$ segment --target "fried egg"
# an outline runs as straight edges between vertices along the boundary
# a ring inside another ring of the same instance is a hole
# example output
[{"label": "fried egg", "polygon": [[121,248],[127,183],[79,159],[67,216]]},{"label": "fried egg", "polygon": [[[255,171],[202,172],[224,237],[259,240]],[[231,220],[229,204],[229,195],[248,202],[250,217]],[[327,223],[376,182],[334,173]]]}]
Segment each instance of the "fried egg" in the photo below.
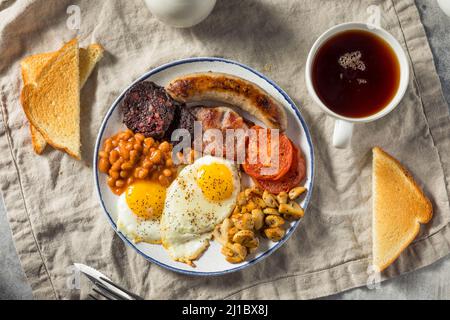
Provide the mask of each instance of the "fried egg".
[{"label": "fried egg", "polygon": [[119,231],[135,243],[144,242],[152,244],[161,244],[160,222],[163,211],[166,194],[166,188],[156,182],[148,181],[141,181],[133,184],[128,187],[125,193],[120,196],[118,203],[118,214],[117,227]]},{"label": "fried egg", "polygon": [[167,191],[167,195],[161,223],[161,233],[163,246],[174,260],[190,264],[199,257],[208,247],[215,227],[223,222],[232,212],[236,204],[238,195],[240,191],[240,176],[237,167],[234,163],[221,158],[206,156],[183,169]]}]

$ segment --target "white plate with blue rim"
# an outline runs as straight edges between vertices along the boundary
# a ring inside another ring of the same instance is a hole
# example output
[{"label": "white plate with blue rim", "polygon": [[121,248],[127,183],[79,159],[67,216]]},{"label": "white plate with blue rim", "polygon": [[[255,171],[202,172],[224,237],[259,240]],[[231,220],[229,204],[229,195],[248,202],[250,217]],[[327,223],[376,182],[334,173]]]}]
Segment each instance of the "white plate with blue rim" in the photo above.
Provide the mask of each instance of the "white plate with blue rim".
[{"label": "white plate with blue rim", "polygon": [[[211,245],[195,264],[195,268],[179,262],[173,261],[161,245],[155,245],[144,243],[136,244],[119,232],[116,223],[118,214],[117,205],[118,197],[112,193],[107,184],[107,176],[98,171],[98,155],[105,140],[125,128],[122,121],[122,114],[120,110],[120,106],[126,92],[136,83],[142,81],[151,81],[161,86],[165,86],[173,79],[183,75],[199,72],[220,72],[243,78],[258,85],[280,102],[287,112],[288,118],[288,128],[286,133],[293,142],[300,147],[305,157],[307,168],[306,178],[303,184],[308,190],[306,195],[302,199],[300,204],[305,210],[306,215],[313,188],[314,172],[314,150],[309,130],[300,111],[290,97],[276,84],[264,75],[238,62],[217,58],[193,58],[176,61],[163,65],[146,73],[129,86],[114,102],[105,117],[100,129],[97,139],[94,156],[94,180],[100,203],[112,227],[123,241],[146,259],[159,266],[178,273],[199,276],[209,276],[222,275],[242,270],[252,266],[266,258],[279,249],[288,241],[296,230],[301,221],[292,222],[287,231],[286,235],[280,242],[276,243],[264,240],[256,252],[249,256],[246,261],[240,264],[232,264],[227,262],[221,252],[221,244],[211,240]],[[255,119],[249,118],[256,123],[261,124]]]}]

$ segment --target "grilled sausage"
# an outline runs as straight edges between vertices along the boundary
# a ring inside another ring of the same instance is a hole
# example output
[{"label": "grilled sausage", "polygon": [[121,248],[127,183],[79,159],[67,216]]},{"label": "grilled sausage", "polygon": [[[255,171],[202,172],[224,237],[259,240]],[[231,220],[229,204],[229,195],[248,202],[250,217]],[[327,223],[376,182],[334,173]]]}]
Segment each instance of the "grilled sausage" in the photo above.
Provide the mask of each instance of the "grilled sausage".
[{"label": "grilled sausage", "polygon": [[213,101],[225,103],[235,106],[251,114],[261,121],[268,127],[274,129],[286,130],[287,124],[287,117],[284,109],[279,103],[260,87],[253,83],[241,78],[225,74],[209,72],[210,73],[198,73],[182,76],[172,81],[166,88],[167,92],[177,101],[187,103],[209,101]]}]

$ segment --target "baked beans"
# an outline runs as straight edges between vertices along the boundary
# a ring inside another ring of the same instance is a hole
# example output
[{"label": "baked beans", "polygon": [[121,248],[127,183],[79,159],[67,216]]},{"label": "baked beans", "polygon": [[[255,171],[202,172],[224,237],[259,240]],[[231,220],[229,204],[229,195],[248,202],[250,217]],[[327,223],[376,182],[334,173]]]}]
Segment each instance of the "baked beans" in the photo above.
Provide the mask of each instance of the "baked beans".
[{"label": "baked beans", "polygon": [[127,130],[105,140],[103,148],[99,153],[99,170],[103,173],[108,174],[107,184],[115,194],[119,195],[123,193],[128,186],[137,180],[153,180],[157,181],[162,185],[168,187],[172,181],[176,178],[177,173],[177,169],[172,159],[172,155],[173,145],[166,141],[159,142],[151,138],[145,138],[145,136],[139,133],[135,135],[131,130]]}]

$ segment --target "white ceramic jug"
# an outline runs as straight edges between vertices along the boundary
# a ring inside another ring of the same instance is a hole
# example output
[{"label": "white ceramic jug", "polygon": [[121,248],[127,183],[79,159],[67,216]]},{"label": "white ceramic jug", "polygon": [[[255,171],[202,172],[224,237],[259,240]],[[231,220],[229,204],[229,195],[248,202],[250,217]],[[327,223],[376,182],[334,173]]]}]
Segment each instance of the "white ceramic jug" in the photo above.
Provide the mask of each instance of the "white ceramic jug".
[{"label": "white ceramic jug", "polygon": [[171,26],[181,28],[186,28],[194,26],[198,24],[207,18],[215,7],[216,0],[145,0],[146,5],[157,18],[163,22]]},{"label": "white ceramic jug", "polygon": [[446,15],[450,17],[450,0],[437,0],[437,1],[439,5]]}]

